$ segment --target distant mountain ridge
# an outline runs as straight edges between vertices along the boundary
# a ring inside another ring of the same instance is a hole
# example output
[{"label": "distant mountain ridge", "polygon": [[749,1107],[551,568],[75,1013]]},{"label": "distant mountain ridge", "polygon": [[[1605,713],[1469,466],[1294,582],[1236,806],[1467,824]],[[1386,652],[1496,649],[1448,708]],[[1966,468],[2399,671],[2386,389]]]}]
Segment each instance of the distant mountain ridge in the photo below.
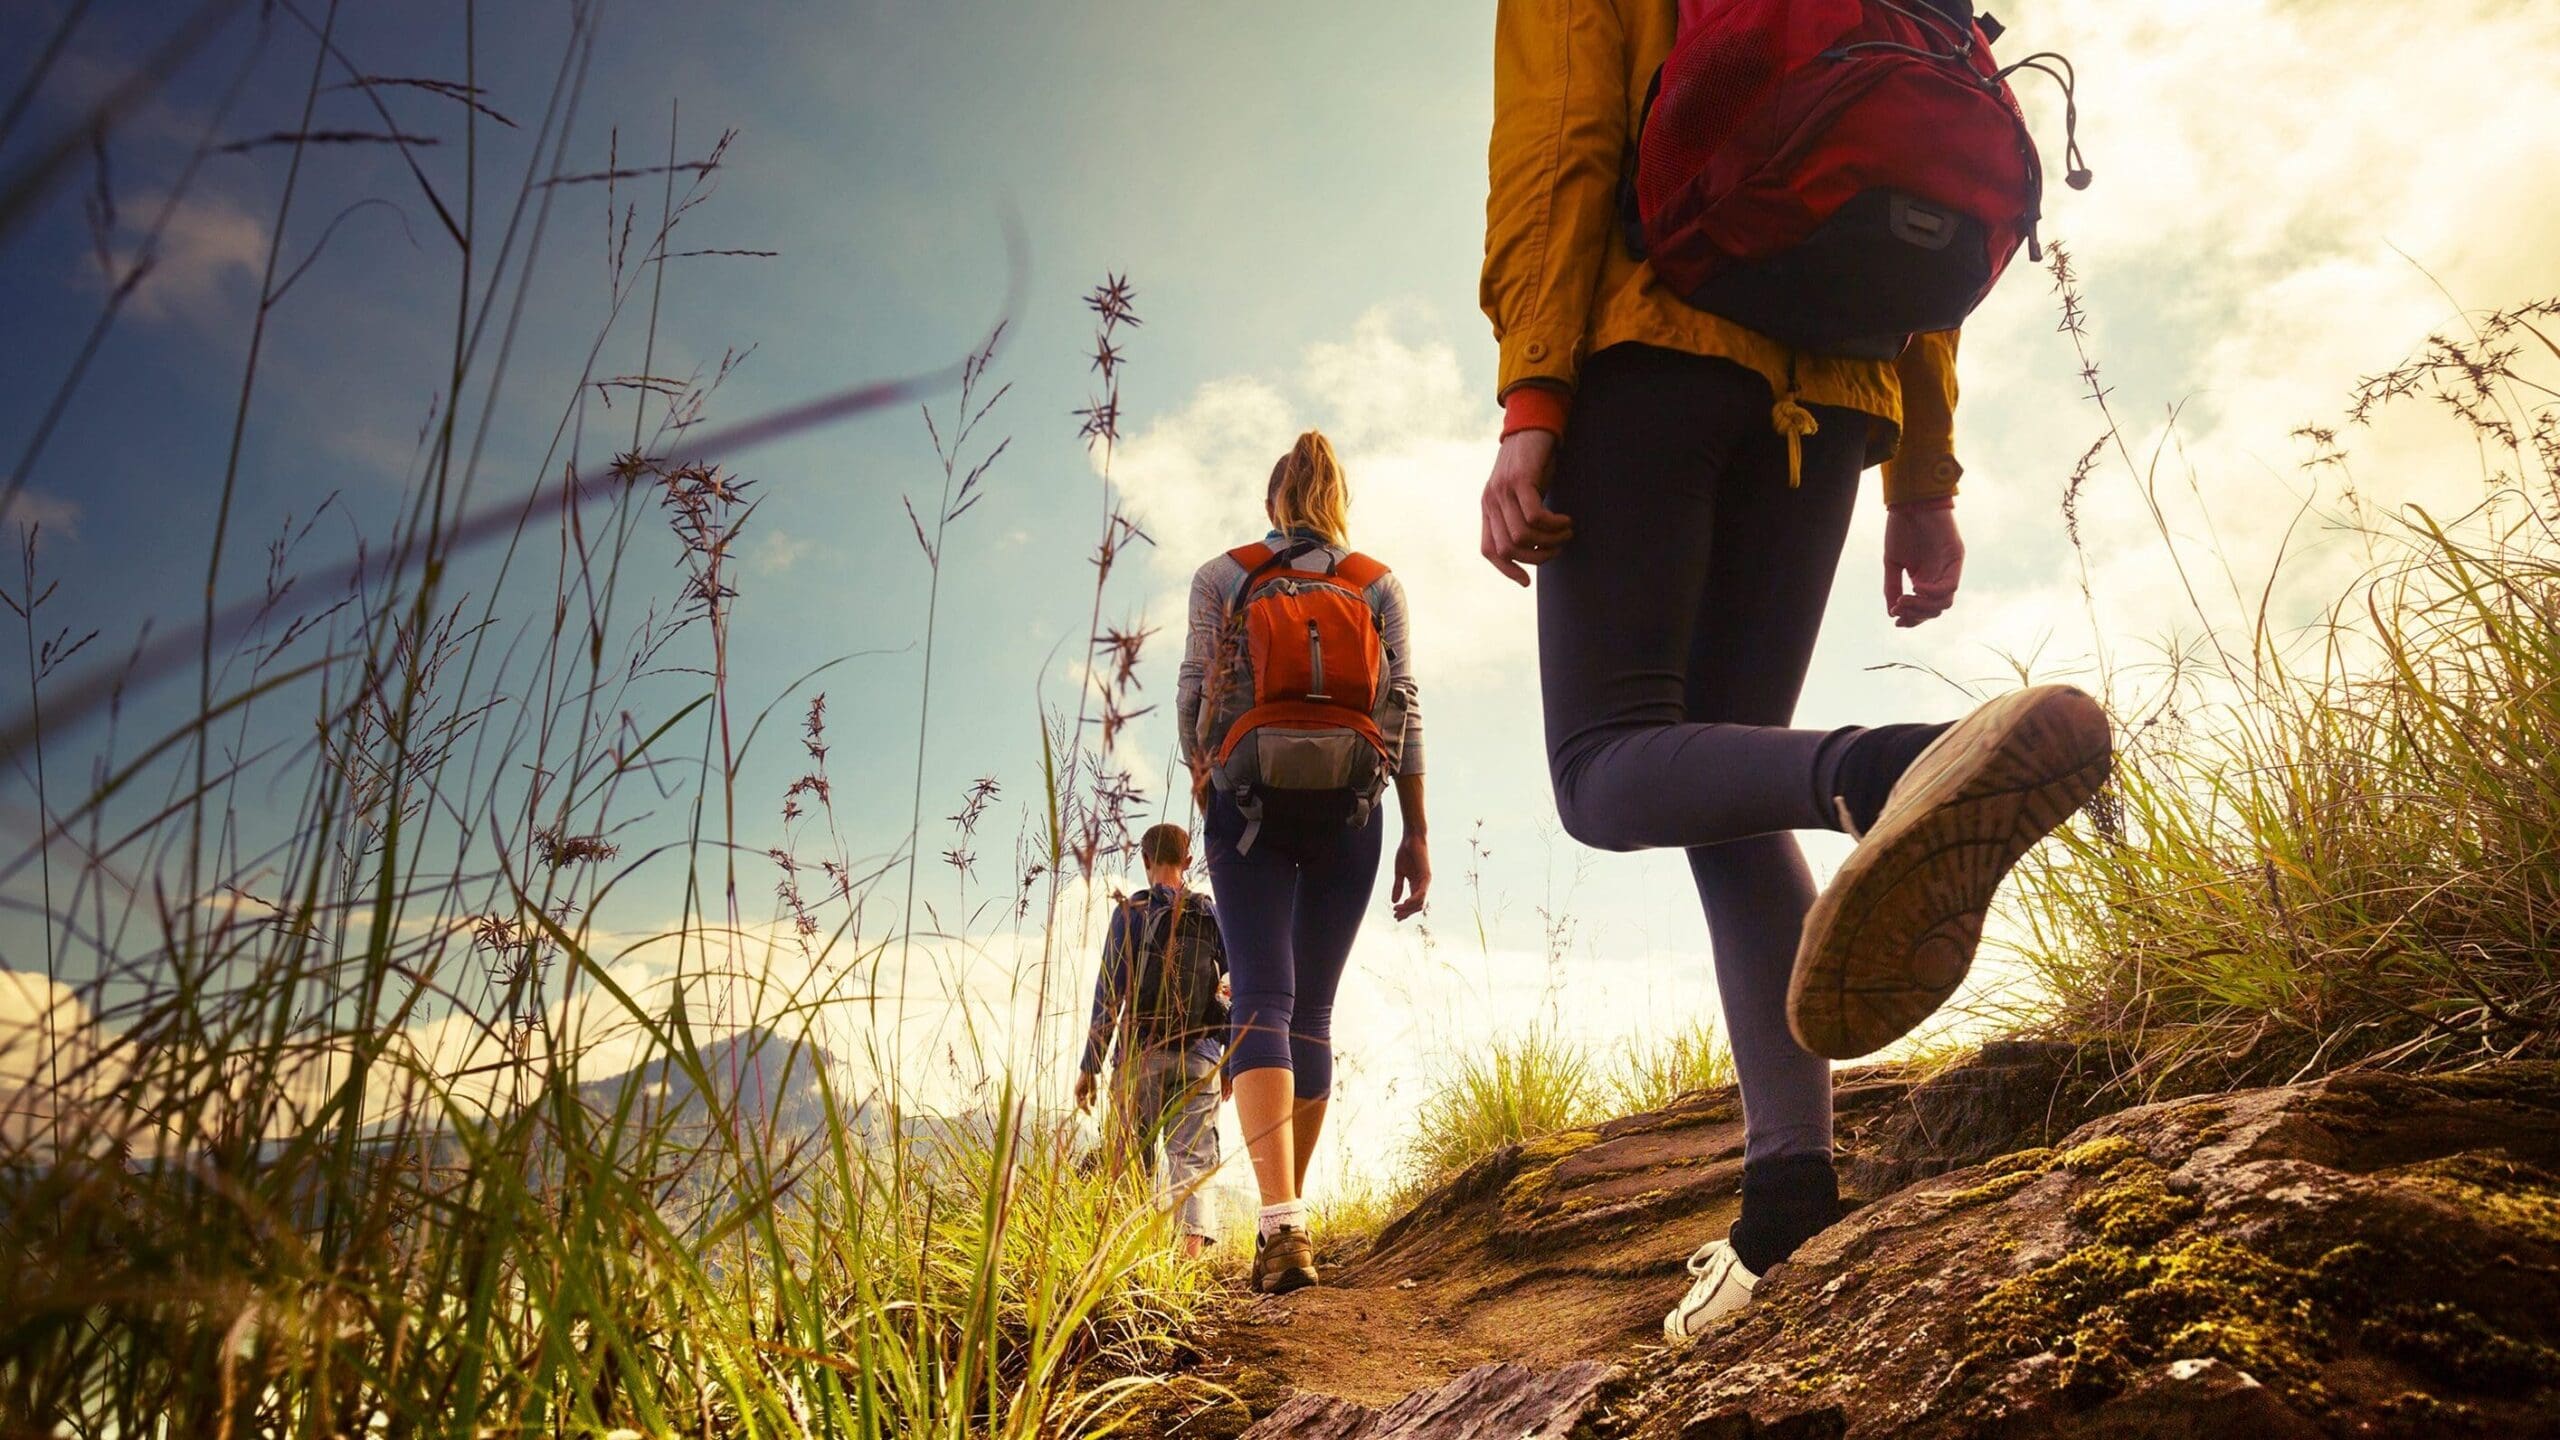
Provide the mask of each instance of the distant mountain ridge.
[{"label": "distant mountain ridge", "polygon": [[[714,1039],[698,1046],[699,1073],[722,1103],[716,1108],[697,1082],[695,1069],[665,1052],[617,1074],[578,1084],[578,1094],[598,1114],[611,1114],[624,1103],[626,1092],[638,1087],[630,1103],[634,1118],[684,1128],[711,1124],[717,1114],[784,1142],[819,1135],[828,1123],[822,1075],[844,1073],[839,1060],[821,1045],[786,1040],[768,1029],[754,1028]],[[846,1125],[867,1137],[885,1122],[885,1108],[875,1097],[852,1100],[840,1090],[837,1097]]]}]

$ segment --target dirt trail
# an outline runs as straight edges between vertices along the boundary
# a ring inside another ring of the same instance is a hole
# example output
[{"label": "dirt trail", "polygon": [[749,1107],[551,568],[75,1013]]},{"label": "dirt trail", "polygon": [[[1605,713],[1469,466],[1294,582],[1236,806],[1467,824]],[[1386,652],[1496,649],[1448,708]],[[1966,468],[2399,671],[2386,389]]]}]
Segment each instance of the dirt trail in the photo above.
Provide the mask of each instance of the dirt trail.
[{"label": "dirt trail", "polygon": [[1694,1096],[1669,1110],[1540,1141],[1481,1166],[1389,1226],[1369,1252],[1330,1269],[1324,1287],[1242,1303],[1220,1331],[1230,1360],[1265,1368],[1290,1386],[1379,1405],[1499,1359],[1549,1367],[1583,1359],[1614,1359],[1659,1339],[1660,1317],[1677,1292],[1688,1252],[1729,1225],[1738,1200],[1742,1141],[1738,1107],[1722,1096]]},{"label": "dirt trail", "polygon": [[[1282,1297],[1244,1298],[1196,1339],[1203,1358],[1192,1376],[1242,1398],[1215,1404],[1198,1392],[1142,1425],[1137,1433],[1232,1436],[1302,1392],[1381,1407],[1499,1360],[1546,1371],[1578,1360],[1629,1361],[1660,1345],[1659,1320],[1686,1283],[1683,1261],[1699,1242],[1724,1233],[1738,1205],[1743,1135],[1738,1097],[1728,1089],[1690,1094],[1664,1109],[1537,1141],[1488,1158],[1390,1224],[1364,1254],[1326,1258],[1326,1284]],[[1921,1085],[1891,1066],[1845,1073],[1837,1098],[1844,1181],[1852,1202],[1971,1160],[2084,1118],[2054,1097],[2069,1092],[2068,1057],[2045,1047],[2013,1046]]]}]

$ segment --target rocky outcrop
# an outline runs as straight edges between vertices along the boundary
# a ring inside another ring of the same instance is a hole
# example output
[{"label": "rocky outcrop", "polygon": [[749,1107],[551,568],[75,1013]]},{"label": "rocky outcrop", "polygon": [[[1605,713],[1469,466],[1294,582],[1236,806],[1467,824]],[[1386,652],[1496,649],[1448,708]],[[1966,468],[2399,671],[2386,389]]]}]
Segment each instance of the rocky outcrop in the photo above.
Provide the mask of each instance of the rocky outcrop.
[{"label": "rocky outcrop", "polygon": [[1867,1122],[1852,1121],[1840,1155],[1844,1188],[1856,1196],[1881,1196],[1920,1180],[2022,1148],[2048,1144],[2095,1117],[2124,1105],[2130,1097],[2103,1089],[2103,1068],[2077,1046],[2051,1041],[1999,1040],[1985,1044],[1974,1057],[1913,1082],[1904,1095]]},{"label": "rocky outcrop", "polygon": [[1661,1440],[1745,1440],[1749,1437],[2063,1437],[2560,1436],[2560,1067],[2516,1065],[2430,1078],[2366,1075],[2146,1106],[2093,1121],[2054,1146],[2026,1148],[1910,1185],[1865,1208],[1764,1278],[1751,1308],[1689,1350],[1640,1362],[1589,1423],[1594,1434]]},{"label": "rocky outcrop", "polygon": [[1183,1419],[1179,1433],[1286,1435],[1381,1438],[1538,1432],[1534,1397],[1585,1362],[1615,1367],[1595,1395],[1571,1399],[1585,1440],[2168,1440],[2560,1435],[2560,1066],[2515,1064],[2435,1077],[2361,1075],[2114,1110],[2068,1047],[2007,1043],[1928,1079],[1886,1067],[1844,1074],[1838,1099],[1844,1183],[1861,1208],[1767,1276],[1746,1312],[1682,1351],[1659,1346],[1658,1319],[1684,1283],[1680,1259],[1732,1221],[1741,1167],[1740,1108],[1731,1090],[1693,1094],[1662,1110],[1512,1148],[1477,1165],[1388,1226],[1365,1256],[1328,1256],[1325,1287],[1243,1304],[1201,1343],[1223,1366],[1202,1378],[1250,1395],[1233,1429]]},{"label": "rocky outcrop", "polygon": [[[1723,1233],[1738,1202],[1743,1153],[1742,1109],[1736,1091],[1728,1087],[1688,1094],[1665,1108],[1509,1148],[1477,1164],[1385,1227],[1345,1285],[1472,1276],[1480,1288],[1527,1269],[1597,1270],[1609,1277],[1674,1276],[1695,1244]],[[1850,1204],[2018,1148],[2050,1143],[2103,1107],[2072,1046],[1998,1041],[1965,1063],[1921,1079],[1899,1066],[1876,1066],[1843,1073],[1834,1102],[1843,1180]],[[1649,1293],[1640,1307],[1655,1321],[1669,1301]]]}]

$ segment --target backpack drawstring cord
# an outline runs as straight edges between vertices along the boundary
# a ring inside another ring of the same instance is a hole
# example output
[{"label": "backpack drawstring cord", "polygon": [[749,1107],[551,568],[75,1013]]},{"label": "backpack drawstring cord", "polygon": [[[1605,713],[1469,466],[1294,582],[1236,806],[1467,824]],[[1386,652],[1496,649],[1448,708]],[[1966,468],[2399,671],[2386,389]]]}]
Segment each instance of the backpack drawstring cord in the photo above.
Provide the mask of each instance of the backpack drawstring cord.
[{"label": "backpack drawstring cord", "polygon": [[1791,350],[1789,356],[1787,393],[1774,404],[1771,417],[1773,429],[1786,439],[1788,462],[1788,482],[1791,489],[1800,488],[1802,475],[1802,440],[1819,432],[1819,422],[1810,410],[1800,403],[1796,372],[1797,357]]},{"label": "backpack drawstring cord", "polygon": [[2066,142],[2066,185],[2075,190],[2086,189],[2094,175],[2086,164],[2077,142],[2076,71],[2067,57],[2057,52],[2045,51],[2030,55],[1999,69],[1993,77],[1995,82],[2004,81],[2019,69],[2033,69],[2055,81],[2063,92]]}]

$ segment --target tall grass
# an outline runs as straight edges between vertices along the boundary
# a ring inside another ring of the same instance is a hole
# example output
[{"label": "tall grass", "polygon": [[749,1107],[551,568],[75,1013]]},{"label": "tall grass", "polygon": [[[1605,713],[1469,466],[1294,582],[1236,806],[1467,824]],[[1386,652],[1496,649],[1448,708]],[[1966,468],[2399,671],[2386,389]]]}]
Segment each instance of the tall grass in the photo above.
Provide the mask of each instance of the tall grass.
[{"label": "tall grass", "polygon": [[2560,565],[2560,539],[2541,516],[2468,540],[2421,516],[2407,534],[2381,537],[2395,560],[2329,622],[2334,629],[2307,660],[2273,656],[2232,681],[2238,700],[2201,704],[2166,741],[2129,746],[2099,817],[2071,828],[2023,869],[2012,912],[2025,926],[2024,952],[2065,1030],[2105,1042],[2146,1085],[2278,1082],[2348,1066],[2442,1067],[2560,1052]]},{"label": "tall grass", "polygon": [[[2031,856],[2009,891],[2019,957],[2037,985],[2033,1024],[2098,1045],[2130,1085],[2150,1092],[2285,1081],[2347,1067],[2452,1068],[2512,1057],[2560,1057],[2560,527],[2560,349],[2548,336],[2560,303],[2546,301],[2480,316],[2358,388],[2349,419],[2360,424],[2406,400],[2432,401],[2482,459],[2482,502],[2466,516],[2375,515],[2347,485],[2348,510],[2331,520],[2363,541],[2372,569],[2307,629],[2285,631],[2273,614],[2281,570],[2258,585],[2256,610],[2190,651],[2138,702],[2117,687],[2124,737],[2113,782],[2087,816]],[[2305,427],[2314,469],[2350,478],[2335,429]],[[2066,261],[2056,268],[2073,334],[2078,307]],[[2150,480],[2120,449],[2136,485]]]},{"label": "tall grass", "polygon": [[1629,1038],[1610,1047],[1544,1026],[1498,1034],[1446,1055],[1416,1112],[1409,1141],[1409,1175],[1394,1195],[1403,1201],[1508,1146],[1666,1105],[1684,1094],[1732,1082],[1731,1056],[1710,1021],[1701,1019],[1685,1030]]},{"label": "tall grass", "polygon": [[[863,923],[903,899],[898,862],[857,862],[836,827],[822,693],[737,694],[729,636],[753,612],[739,556],[757,498],[730,462],[750,444],[964,384],[930,561],[993,457],[956,458],[985,407],[993,341],[943,375],[850,389],[716,431],[705,420],[738,355],[691,375],[661,375],[660,297],[685,264],[732,263],[766,251],[674,248],[730,141],[689,153],[672,114],[664,161],[569,163],[598,10],[576,8],[553,90],[522,128],[473,79],[386,81],[346,54],[323,12],[285,3],[251,17],[304,78],[302,127],[238,148],[286,162],[211,542],[206,607],[111,659],[58,619],[32,532],[10,603],[28,656],[0,735],[36,820],[10,835],[0,874],[47,970],[7,973],[0,1059],[0,1432],[111,1435],[598,1434],[1052,1437],[1107,1427],[1145,1362],[1205,1298],[1206,1272],[1172,1259],[1162,1211],[1080,1157],[1067,1124],[1002,1078],[1013,1056],[973,1054],[999,1077],[969,1091],[915,1073],[894,958],[911,948],[969,954],[968,911],[930,934]],[[361,142],[401,154],[453,280],[451,340],[411,357],[442,393],[394,515],[288,520],[244,588],[238,440],[260,430],[266,323],[328,245],[295,198],[331,149]],[[603,197],[608,307],[523,490],[480,471],[493,429],[533,403],[507,366],[559,199]],[[1084,794],[1049,793],[1043,850],[1110,859],[1060,815],[1115,815],[1129,798],[1083,765]],[[397,85],[442,116],[464,180],[420,167],[381,95]],[[743,788],[769,719],[799,712],[807,771],[780,796]],[[96,345],[94,335],[26,444],[0,509],[23,490]],[[128,261],[101,244],[103,335],[151,265],[149,244]],[[385,116],[380,133],[315,129],[322,95],[344,88]],[[948,861],[960,872],[990,784],[966,798]],[[37,167],[0,219],[10,234],[60,168]],[[503,182],[482,120],[509,126],[523,175]],[[310,553],[348,526],[365,536],[352,559]],[[110,127],[131,105],[123,93],[82,123]]]}]

